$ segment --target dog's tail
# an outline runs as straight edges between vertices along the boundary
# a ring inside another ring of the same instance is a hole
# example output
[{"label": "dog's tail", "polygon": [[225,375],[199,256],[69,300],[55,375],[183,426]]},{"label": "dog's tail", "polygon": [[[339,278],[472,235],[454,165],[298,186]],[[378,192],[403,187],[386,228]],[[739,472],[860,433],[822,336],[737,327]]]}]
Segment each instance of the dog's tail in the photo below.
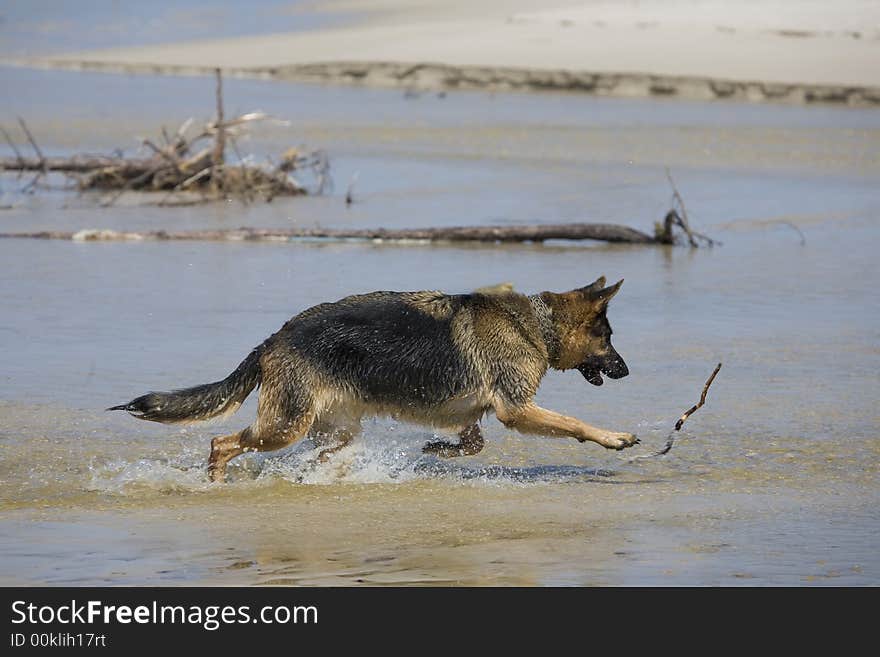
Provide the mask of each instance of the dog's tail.
[{"label": "dog's tail", "polygon": [[224,414],[230,414],[236,411],[245,399],[261,381],[260,356],[263,350],[263,345],[252,350],[249,354],[230,375],[220,381],[168,392],[151,392],[136,398],[127,403],[109,408],[106,410],[124,410],[139,419],[165,423],[185,423],[205,420]]}]

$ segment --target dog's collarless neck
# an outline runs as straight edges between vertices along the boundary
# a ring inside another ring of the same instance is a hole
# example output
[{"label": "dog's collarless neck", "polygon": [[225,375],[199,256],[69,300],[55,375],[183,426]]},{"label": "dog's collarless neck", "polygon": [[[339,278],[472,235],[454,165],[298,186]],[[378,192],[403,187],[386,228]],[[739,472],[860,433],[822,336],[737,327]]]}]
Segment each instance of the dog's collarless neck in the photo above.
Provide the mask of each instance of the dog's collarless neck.
[{"label": "dog's collarless neck", "polygon": [[540,293],[528,297],[533,309],[540,328],[542,337],[547,349],[549,360],[551,364],[558,360],[559,351],[560,345],[558,336],[554,327],[552,316],[552,310],[541,297]]}]

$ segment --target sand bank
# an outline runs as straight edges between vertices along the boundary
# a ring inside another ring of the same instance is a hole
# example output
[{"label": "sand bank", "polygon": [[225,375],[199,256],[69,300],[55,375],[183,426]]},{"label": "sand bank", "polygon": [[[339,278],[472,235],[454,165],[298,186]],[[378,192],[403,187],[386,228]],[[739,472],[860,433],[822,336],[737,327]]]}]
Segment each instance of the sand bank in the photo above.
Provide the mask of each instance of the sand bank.
[{"label": "sand bank", "polygon": [[431,88],[487,88],[537,90],[567,90],[626,96],[652,95],[799,102],[830,102],[857,105],[880,104],[880,4],[855,0],[830,4],[805,0],[729,3],[712,0],[660,0],[635,3],[587,2],[555,9],[534,1],[492,0],[472,7],[463,2],[368,0],[353,5],[338,1],[321,4],[323,11],[356,9],[365,13],[350,26],[302,32],[97,51],[27,61],[31,64],[128,72],[199,73],[218,66],[233,74],[271,76],[286,79]]}]

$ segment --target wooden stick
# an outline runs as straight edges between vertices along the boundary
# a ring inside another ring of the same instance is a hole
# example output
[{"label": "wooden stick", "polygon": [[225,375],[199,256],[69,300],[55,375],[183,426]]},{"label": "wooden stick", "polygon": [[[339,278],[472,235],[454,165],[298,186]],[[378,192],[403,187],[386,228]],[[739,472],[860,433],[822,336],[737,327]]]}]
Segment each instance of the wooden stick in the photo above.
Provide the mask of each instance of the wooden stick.
[{"label": "wooden stick", "polygon": [[216,106],[217,114],[215,144],[212,156],[212,162],[211,185],[215,192],[219,192],[221,186],[218,173],[224,162],[225,140],[224,112],[223,103],[222,78],[222,72],[220,68],[215,68],[216,84]]},{"label": "wooden stick", "polygon": [[673,429],[667,437],[664,447],[660,450],[652,454],[635,456],[626,461],[631,462],[648,458],[652,458],[664,455],[670,451],[674,443],[675,435],[681,428],[686,420],[695,412],[705,404],[706,397],[708,390],[723,365],[719,362],[705,384],[703,388],[699,402],[687,410],[676,422]]},{"label": "wooden stick", "polygon": [[[667,179],[673,191],[673,208],[667,215],[666,219],[667,225],[666,229],[668,234],[671,234],[671,228],[670,221],[679,226],[685,233],[689,243],[692,248],[698,248],[697,238],[702,240],[710,247],[720,243],[703,234],[697,232],[691,229],[684,201],[675,184],[668,166],[665,169]],[[675,206],[676,202],[681,210],[680,214],[676,211]]]},{"label": "wooden stick", "polygon": [[39,173],[26,185],[22,189],[23,192],[31,191],[32,193],[37,183],[41,177],[48,173],[45,162],[45,158],[37,143],[26,124],[23,118],[19,116],[17,119],[28,140],[33,148],[39,159],[40,166]]},{"label": "wooden stick", "polygon": [[185,134],[189,128],[192,124],[194,119],[192,117],[188,117],[178,128],[176,135],[177,140],[185,140]]},{"label": "wooden stick", "polygon": [[149,139],[145,139],[141,142],[151,149],[159,156],[166,161],[180,174],[180,169],[179,162],[173,155],[168,152],[168,149],[164,149],[160,148]]},{"label": "wooden stick", "polygon": [[33,136],[27,126],[25,122],[22,117],[17,117],[19,123],[26,135],[30,143],[37,155],[40,161],[43,162],[46,160],[43,154],[36,142]]},{"label": "wooden stick", "polygon": [[677,421],[675,425],[675,431],[679,431],[686,420],[697,410],[705,404],[706,397],[708,390],[722,366],[722,363],[719,363],[714,370],[705,384],[699,402],[684,413]]},{"label": "wooden stick", "polygon": [[247,164],[238,147],[237,142],[231,133],[229,139],[235,154],[239,161],[239,165],[238,169],[241,175],[241,179],[239,182],[239,195],[245,203],[249,203],[253,198],[253,190],[249,180],[249,172]]},{"label": "wooden stick", "polygon": [[52,157],[41,160],[33,158],[0,158],[0,170],[13,170],[40,171],[44,168],[50,171],[88,173],[100,169],[117,167],[129,171],[141,171],[149,169],[154,162],[152,158],[122,159],[106,156],[91,156],[75,155],[70,157]]},{"label": "wooden stick", "polygon": [[6,130],[0,125],[0,131],[3,135],[6,141],[13,151],[15,153],[16,159],[20,167],[23,169],[22,165],[25,161],[17,147]]},{"label": "wooden stick", "polygon": [[679,224],[685,232],[692,247],[696,248],[697,244],[691,232],[684,202],[675,184],[668,166],[665,169],[666,176],[673,191],[673,202],[677,202],[681,210],[681,214],[679,217]]},{"label": "wooden stick", "polygon": [[179,191],[185,189],[195,182],[203,178],[211,173],[211,167],[206,167],[186,179],[180,183],[175,187],[173,191]]},{"label": "wooden stick", "polygon": [[149,170],[134,178],[129,179],[108,199],[99,204],[103,207],[108,207],[112,205],[126,192],[134,188],[138,185],[148,180],[162,169],[167,167],[168,165],[164,163],[160,163]]}]

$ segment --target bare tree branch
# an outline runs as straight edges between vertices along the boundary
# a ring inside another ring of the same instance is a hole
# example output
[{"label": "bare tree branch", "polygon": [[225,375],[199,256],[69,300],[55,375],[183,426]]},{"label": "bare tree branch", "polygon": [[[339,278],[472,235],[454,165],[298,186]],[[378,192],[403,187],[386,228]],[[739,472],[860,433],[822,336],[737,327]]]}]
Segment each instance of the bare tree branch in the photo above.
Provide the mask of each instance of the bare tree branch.
[{"label": "bare tree branch", "polygon": [[626,461],[631,462],[648,458],[652,458],[664,455],[672,449],[676,434],[681,428],[686,420],[694,413],[705,404],[706,398],[709,388],[722,367],[722,363],[719,362],[703,387],[699,402],[684,412],[676,422],[673,429],[667,437],[664,447],[653,454],[635,456]]},{"label": "bare tree branch", "polygon": [[225,139],[226,134],[224,123],[223,91],[222,84],[222,72],[220,68],[215,69],[216,83],[216,128],[215,143],[212,158],[212,163],[211,184],[215,193],[219,193],[221,186],[219,172],[224,165]]}]

